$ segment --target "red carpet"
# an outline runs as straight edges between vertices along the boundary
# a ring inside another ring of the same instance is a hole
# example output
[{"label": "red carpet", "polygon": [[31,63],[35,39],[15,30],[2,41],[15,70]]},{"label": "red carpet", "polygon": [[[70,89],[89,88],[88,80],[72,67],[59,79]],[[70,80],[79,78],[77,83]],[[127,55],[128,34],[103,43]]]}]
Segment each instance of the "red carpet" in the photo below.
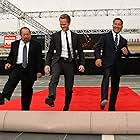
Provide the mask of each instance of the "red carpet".
[{"label": "red carpet", "polygon": [[[99,105],[100,101],[100,87],[74,87],[73,97],[70,108],[70,111],[100,111]],[[39,92],[34,93],[33,99],[32,101],[31,110],[35,111],[60,111],[63,109],[64,101],[64,96],[65,96],[63,87],[58,87],[57,90],[57,97],[55,103],[55,107],[52,108],[45,104],[44,101],[48,93],[48,90],[43,90]],[[140,111],[140,96],[139,96],[131,89],[127,87],[121,87],[119,93],[116,108],[117,111]],[[12,100],[11,101],[6,103],[5,105],[1,105],[0,108],[0,110],[20,110],[20,98]],[[108,104],[105,109],[106,111],[108,107]]]}]

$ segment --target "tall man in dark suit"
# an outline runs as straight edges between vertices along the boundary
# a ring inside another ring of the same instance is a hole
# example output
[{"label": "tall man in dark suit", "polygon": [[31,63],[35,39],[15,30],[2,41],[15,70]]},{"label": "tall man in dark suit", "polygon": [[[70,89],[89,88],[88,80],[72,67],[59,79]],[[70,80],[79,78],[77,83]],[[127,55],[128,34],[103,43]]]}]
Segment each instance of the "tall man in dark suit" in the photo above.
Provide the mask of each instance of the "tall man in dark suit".
[{"label": "tall man in dark suit", "polygon": [[4,87],[2,93],[0,93],[0,103],[1,105],[5,103],[5,99],[10,100],[11,97],[13,92],[20,80],[21,80],[21,98],[22,110],[29,110],[30,108],[31,101],[33,92],[33,88],[34,81],[41,77],[42,73],[41,75],[42,53],[42,49],[41,44],[31,39],[31,33],[30,29],[26,27],[22,27],[20,30],[21,39],[11,43],[11,49],[9,55],[7,59],[7,63],[5,65],[5,70],[10,69],[10,71],[9,78]]},{"label": "tall man in dark suit", "polygon": [[58,84],[60,75],[62,73],[64,74],[65,82],[65,94],[66,92],[65,99],[65,104],[63,109],[64,111],[68,111],[72,96],[72,91],[74,80],[74,71],[75,67],[74,67],[76,60],[77,56],[79,56],[79,66],[78,68],[80,72],[84,72],[84,65],[85,63],[83,51],[80,44],[79,39],[79,35],[69,30],[70,20],[71,20],[69,15],[65,14],[64,14],[59,17],[60,25],[60,26],[62,30],[58,32],[53,34],[52,37],[46,59],[46,65],[44,69],[44,70],[46,74],[50,73],[50,69],[52,74],[49,85],[49,94],[45,101],[45,103],[52,107],[54,106],[54,101],[56,97],[56,88]]},{"label": "tall man in dark suit", "polygon": [[[95,56],[96,60],[95,63],[97,67],[102,67],[103,71],[103,77],[101,87],[101,101],[100,106],[103,110],[108,101],[108,94],[109,80],[110,75],[111,77],[111,92],[109,106],[109,111],[115,111],[115,106],[119,89],[119,85],[121,73],[120,65],[121,63],[121,56],[127,56],[129,52],[128,49],[127,44],[127,40],[123,38],[120,34],[120,30],[121,31],[123,27],[123,23],[122,19],[118,18],[115,18],[113,21],[113,26],[112,24],[113,30],[109,32],[102,35],[99,41],[96,45],[95,50]],[[102,53],[101,51],[102,49]]]}]

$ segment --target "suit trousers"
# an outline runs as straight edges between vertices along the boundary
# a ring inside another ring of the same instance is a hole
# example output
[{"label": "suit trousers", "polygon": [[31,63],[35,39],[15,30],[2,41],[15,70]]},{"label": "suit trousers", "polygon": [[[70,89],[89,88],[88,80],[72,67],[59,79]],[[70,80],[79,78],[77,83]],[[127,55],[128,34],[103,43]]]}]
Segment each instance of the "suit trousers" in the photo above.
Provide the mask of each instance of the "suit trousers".
[{"label": "suit trousers", "polygon": [[119,89],[120,76],[117,71],[116,65],[114,65],[116,64],[112,65],[106,68],[104,68],[103,73],[103,77],[101,87],[101,101],[105,99],[109,100],[108,99],[108,95],[109,81],[110,76],[111,78],[111,91],[110,95],[109,108],[110,112],[111,110],[115,110],[115,106],[116,102]]},{"label": "suit trousers", "polygon": [[17,64],[11,71],[9,75],[9,78],[5,85],[3,89],[3,93],[2,91],[3,96],[9,100],[10,100],[11,97],[13,92],[14,92],[14,90],[19,82],[20,80],[21,82],[21,100],[22,110],[30,110],[30,106],[32,98],[33,92],[33,87],[32,89],[34,82],[35,81],[31,79],[33,78],[29,78],[31,77],[28,71],[28,66],[25,70],[19,63],[19,65]]},{"label": "suit trousers", "polygon": [[73,91],[72,91],[74,80],[74,63],[72,62],[67,61],[69,60],[65,60],[60,58],[60,60],[58,62],[53,65],[51,73],[52,73],[52,74],[49,85],[49,93],[48,97],[51,98],[53,98],[55,101],[56,95],[56,88],[58,84],[59,80],[61,74],[64,74],[65,84],[65,106],[69,106],[70,102],[71,102],[72,94]]}]

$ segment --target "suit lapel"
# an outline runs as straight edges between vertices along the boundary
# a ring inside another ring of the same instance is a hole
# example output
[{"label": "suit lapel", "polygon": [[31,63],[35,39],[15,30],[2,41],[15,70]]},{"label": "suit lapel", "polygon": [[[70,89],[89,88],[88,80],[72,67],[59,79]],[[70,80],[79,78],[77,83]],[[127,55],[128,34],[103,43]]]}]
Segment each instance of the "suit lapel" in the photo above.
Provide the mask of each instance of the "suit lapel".
[{"label": "suit lapel", "polygon": [[75,41],[75,35],[72,31],[71,33],[71,38],[72,44],[72,48],[74,51]]},{"label": "suit lapel", "polygon": [[111,30],[109,33],[111,41],[111,45],[112,43],[114,47],[115,43],[114,45],[114,40],[113,35]]},{"label": "suit lapel", "polygon": [[119,45],[121,45],[123,40],[122,36],[120,35]]},{"label": "suit lapel", "polygon": [[56,42],[57,42],[56,46],[60,47],[59,50],[61,51],[59,52],[61,55],[62,47],[61,35],[61,31],[57,32],[56,38]]},{"label": "suit lapel", "polygon": [[62,46],[61,35],[61,31],[59,31],[58,34],[57,39],[60,44],[59,45],[61,48],[62,50]]},{"label": "suit lapel", "polygon": [[30,56],[33,46],[32,40],[30,40],[29,46],[28,59],[28,63],[30,62],[30,58],[31,54]]},{"label": "suit lapel", "polygon": [[122,44],[123,40],[123,38],[120,34],[120,38],[118,48],[122,48],[121,47],[123,43]]},{"label": "suit lapel", "polygon": [[20,40],[18,40],[16,45],[15,48],[16,46],[15,52],[15,56],[17,61],[18,51],[20,43]]}]

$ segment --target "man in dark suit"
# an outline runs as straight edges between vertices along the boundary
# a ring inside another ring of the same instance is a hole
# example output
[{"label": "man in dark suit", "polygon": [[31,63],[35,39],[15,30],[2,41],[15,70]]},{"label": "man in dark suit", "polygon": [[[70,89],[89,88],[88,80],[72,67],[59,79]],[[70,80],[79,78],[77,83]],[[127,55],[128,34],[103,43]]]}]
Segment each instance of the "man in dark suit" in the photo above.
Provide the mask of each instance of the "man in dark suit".
[{"label": "man in dark suit", "polygon": [[49,94],[45,101],[45,103],[52,107],[54,106],[54,101],[56,97],[56,88],[58,84],[60,75],[62,73],[64,74],[65,82],[65,94],[66,92],[65,99],[65,104],[63,109],[64,111],[68,111],[72,96],[72,91],[74,80],[74,74],[76,59],[78,55],[79,57],[79,66],[78,68],[80,72],[84,72],[84,65],[85,63],[83,51],[79,40],[79,35],[69,30],[70,20],[71,20],[69,15],[65,14],[64,14],[59,17],[60,25],[60,26],[62,30],[53,34],[52,37],[46,59],[46,65],[44,69],[45,73],[48,74],[49,74],[51,69],[51,74],[52,74],[49,85]]},{"label": "man in dark suit", "polygon": [[9,55],[7,59],[7,63],[5,65],[5,70],[10,69],[10,71],[9,78],[4,87],[2,93],[0,93],[0,103],[1,105],[5,103],[5,99],[10,100],[11,97],[13,92],[20,80],[21,80],[21,98],[22,110],[29,110],[30,108],[31,101],[33,92],[33,88],[32,88],[34,83],[37,78],[40,78],[42,74],[41,75],[42,53],[42,48],[40,44],[40,43],[31,39],[31,33],[30,29],[26,27],[22,27],[20,30],[21,39],[11,43],[11,49]]},{"label": "man in dark suit", "polygon": [[95,59],[96,57],[95,65],[98,67],[102,67],[103,71],[103,77],[101,87],[101,101],[100,106],[103,110],[108,101],[108,94],[109,80],[110,75],[111,77],[111,92],[109,106],[109,111],[115,111],[115,106],[119,89],[119,85],[121,73],[121,69],[120,63],[121,65],[121,59],[122,55],[126,57],[129,53],[127,45],[127,40],[123,38],[120,34],[120,30],[121,31],[123,27],[123,23],[122,19],[118,18],[115,18],[113,21],[113,26],[112,24],[113,30],[109,32],[102,35],[95,47]]}]

